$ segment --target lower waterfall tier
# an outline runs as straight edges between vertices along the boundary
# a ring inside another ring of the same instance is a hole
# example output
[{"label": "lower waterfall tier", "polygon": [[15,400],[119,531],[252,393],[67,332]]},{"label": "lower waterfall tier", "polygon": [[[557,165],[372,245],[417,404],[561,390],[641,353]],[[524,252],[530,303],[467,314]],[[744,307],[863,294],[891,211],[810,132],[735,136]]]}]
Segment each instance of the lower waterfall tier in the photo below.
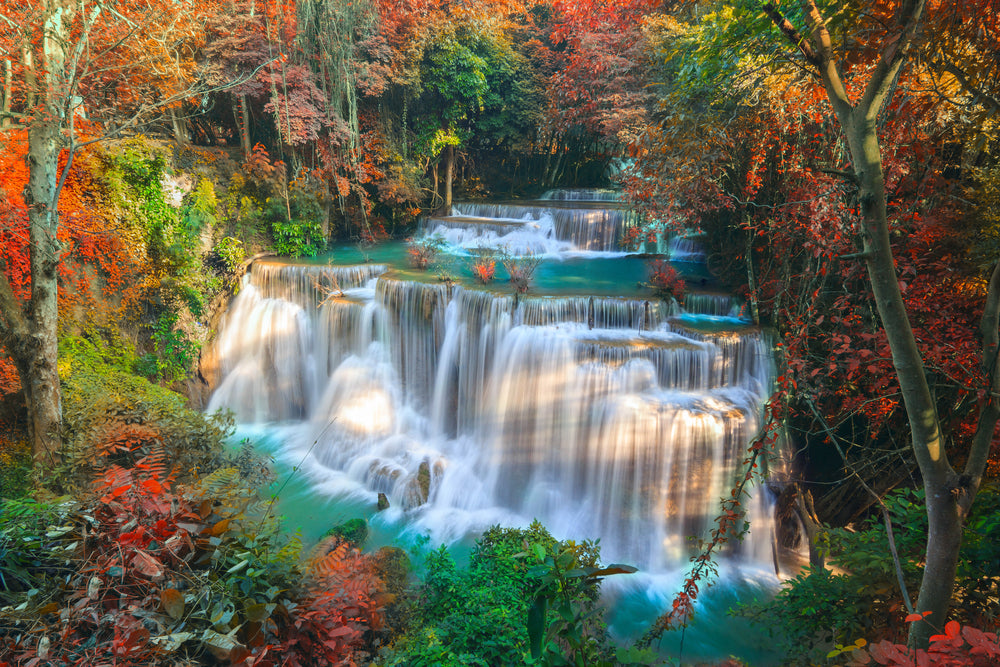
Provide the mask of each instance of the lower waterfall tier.
[{"label": "lower waterfall tier", "polygon": [[[405,280],[376,268],[277,265],[271,262],[253,269],[227,315],[213,350],[222,377],[208,409],[231,409],[240,423],[286,422],[290,447],[309,454],[312,479],[337,479],[336,489],[365,497],[386,493],[393,508],[444,542],[497,522],[539,519],[557,533],[580,538],[601,538],[606,559],[623,560],[656,571],[684,561],[688,536],[703,534],[738,474],[747,442],[757,430],[761,404],[771,385],[771,358],[763,335],[751,327],[700,329],[663,302],[613,297],[514,297],[453,285]],[[750,559],[770,553],[765,497],[754,508],[752,538],[740,548]]]}]

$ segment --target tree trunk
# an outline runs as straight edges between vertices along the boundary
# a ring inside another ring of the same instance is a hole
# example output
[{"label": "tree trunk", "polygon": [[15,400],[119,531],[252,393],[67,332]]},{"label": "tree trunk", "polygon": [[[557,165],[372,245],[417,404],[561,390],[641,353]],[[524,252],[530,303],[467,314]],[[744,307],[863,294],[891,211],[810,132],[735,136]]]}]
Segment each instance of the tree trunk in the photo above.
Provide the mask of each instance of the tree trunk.
[{"label": "tree trunk", "polygon": [[432,176],[433,188],[431,208],[432,207],[436,206],[439,196],[439,165],[437,161],[432,166]]},{"label": "tree trunk", "polygon": [[444,196],[443,209],[443,215],[451,215],[455,159],[455,149],[453,145],[448,145],[445,150]]},{"label": "tree trunk", "polygon": [[4,84],[2,109],[0,109],[0,129],[5,129],[11,125],[11,115],[12,75],[12,67],[10,59],[4,59]]},{"label": "tree trunk", "polygon": [[177,142],[182,145],[188,145],[190,142],[190,133],[188,129],[188,125],[187,118],[181,114],[181,110],[175,107],[171,107],[169,111],[174,137]]},{"label": "tree trunk", "polygon": [[884,179],[876,127],[870,110],[855,109],[845,128],[858,180],[866,264],[877,308],[888,340],[910,427],[913,450],[923,477],[929,525],[925,567],[916,608],[917,613],[931,612],[927,620],[911,624],[910,641],[917,646],[925,646],[932,632],[942,631],[951,600],[962,533],[962,519],[956,497],[949,491],[958,485],[957,477],[946,459],[936,406],[928,384],[922,359],[908,317],[900,289],[889,238]]},{"label": "tree trunk", "polygon": [[62,249],[58,239],[59,159],[68,104],[71,98],[65,38],[69,33],[73,18],[73,9],[56,3],[48,4],[42,48],[45,68],[44,75],[45,88],[35,108],[29,129],[27,162],[29,177],[23,193],[29,224],[31,280],[31,301],[24,311],[28,336],[13,347],[16,354],[23,356],[16,363],[24,373],[20,379],[26,395],[35,460],[55,462],[61,442],[61,393],[57,366],[58,286],[58,270]]},{"label": "tree trunk", "polygon": [[240,144],[244,157],[249,157],[251,150],[249,131],[249,114],[245,95],[239,95],[240,119]]}]

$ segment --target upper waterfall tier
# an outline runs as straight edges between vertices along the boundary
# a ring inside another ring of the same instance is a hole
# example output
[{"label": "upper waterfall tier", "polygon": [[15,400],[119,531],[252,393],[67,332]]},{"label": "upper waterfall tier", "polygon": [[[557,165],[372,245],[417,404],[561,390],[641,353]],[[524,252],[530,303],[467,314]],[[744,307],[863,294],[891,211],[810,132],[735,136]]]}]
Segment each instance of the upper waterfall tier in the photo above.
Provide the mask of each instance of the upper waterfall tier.
[{"label": "upper waterfall tier", "polygon": [[441,234],[450,244],[468,249],[480,247],[504,247],[514,254],[548,254],[573,251],[608,252],[619,252],[621,239],[626,228],[636,222],[635,216],[625,207],[612,201],[588,200],[553,200],[549,201],[493,203],[455,203],[451,217],[430,217],[422,223],[422,232],[428,234]]},{"label": "upper waterfall tier", "polygon": [[603,189],[593,189],[578,188],[574,189],[554,189],[546,192],[539,198],[544,201],[549,200],[578,201],[622,201],[623,193],[617,190]]}]

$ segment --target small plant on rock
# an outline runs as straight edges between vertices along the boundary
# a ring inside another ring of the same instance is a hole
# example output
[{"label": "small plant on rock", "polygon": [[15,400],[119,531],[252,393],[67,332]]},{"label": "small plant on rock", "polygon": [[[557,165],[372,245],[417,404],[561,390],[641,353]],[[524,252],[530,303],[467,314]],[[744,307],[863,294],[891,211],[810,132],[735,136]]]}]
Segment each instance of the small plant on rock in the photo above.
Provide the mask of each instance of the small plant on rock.
[{"label": "small plant on rock", "polygon": [[411,265],[415,268],[422,270],[428,269],[435,261],[444,248],[446,243],[443,237],[439,235],[420,238],[408,241],[408,253]]},{"label": "small plant on rock", "polygon": [[541,257],[530,254],[526,255],[514,255],[505,249],[500,252],[500,261],[509,276],[509,280],[515,291],[520,294],[527,292],[537,269],[541,262]]},{"label": "small plant on rock", "polygon": [[686,287],[685,281],[681,278],[676,270],[667,260],[654,260],[650,265],[650,276],[648,285],[652,288],[658,297],[665,299],[672,298],[678,301],[682,301]]}]

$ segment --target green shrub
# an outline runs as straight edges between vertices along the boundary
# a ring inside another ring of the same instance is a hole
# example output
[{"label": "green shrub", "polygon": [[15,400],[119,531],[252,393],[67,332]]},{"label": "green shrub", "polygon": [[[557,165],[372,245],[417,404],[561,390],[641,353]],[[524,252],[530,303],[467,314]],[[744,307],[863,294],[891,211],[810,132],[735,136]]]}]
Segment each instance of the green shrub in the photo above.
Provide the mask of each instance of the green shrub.
[{"label": "green shrub", "polygon": [[[468,568],[459,568],[444,546],[424,554],[425,575],[411,595],[411,628],[382,654],[386,665],[483,665],[562,664],[613,665],[615,652],[598,611],[599,585],[599,550],[595,542],[556,541],[537,521],[526,529],[492,527],[478,540],[472,552]],[[532,609],[540,607],[539,599],[547,600],[540,623],[547,640],[543,644],[545,650],[533,658],[529,640]]]},{"label": "green shrub", "polygon": [[277,219],[272,221],[272,229],[274,240],[274,248],[277,253],[292,257],[314,257],[325,248],[325,241],[320,224],[314,221],[295,219],[288,221]]},{"label": "green shrub", "polygon": [[0,498],[14,499],[26,496],[32,488],[31,475],[33,462],[31,444],[26,438],[10,434],[0,433]]},{"label": "green shrub", "polygon": [[234,273],[238,270],[246,258],[246,253],[242,241],[230,236],[225,236],[215,245],[215,251],[229,272]]},{"label": "green shrub", "polygon": [[134,374],[138,361],[130,347],[120,343],[110,344],[98,335],[87,337],[65,337],[60,342],[59,370],[62,388],[64,433],[63,438],[62,462],[50,480],[55,487],[85,488],[103,468],[107,454],[128,446],[137,449],[131,458],[148,453],[155,447],[162,448],[168,459],[181,476],[191,476],[199,470],[208,471],[219,465],[223,454],[223,441],[231,429],[231,422],[216,416],[207,416],[186,407],[183,397]]},{"label": "green shrub", "polygon": [[359,548],[363,547],[369,532],[367,522],[361,518],[355,518],[344,523],[336,525],[324,534],[323,538],[335,536],[348,543],[353,547]]},{"label": "green shrub", "polygon": [[185,332],[176,328],[177,316],[170,313],[165,313],[160,317],[152,337],[156,351],[156,358],[155,365],[158,376],[166,382],[170,383],[188,378],[197,359],[200,346],[196,341],[192,341]]}]

